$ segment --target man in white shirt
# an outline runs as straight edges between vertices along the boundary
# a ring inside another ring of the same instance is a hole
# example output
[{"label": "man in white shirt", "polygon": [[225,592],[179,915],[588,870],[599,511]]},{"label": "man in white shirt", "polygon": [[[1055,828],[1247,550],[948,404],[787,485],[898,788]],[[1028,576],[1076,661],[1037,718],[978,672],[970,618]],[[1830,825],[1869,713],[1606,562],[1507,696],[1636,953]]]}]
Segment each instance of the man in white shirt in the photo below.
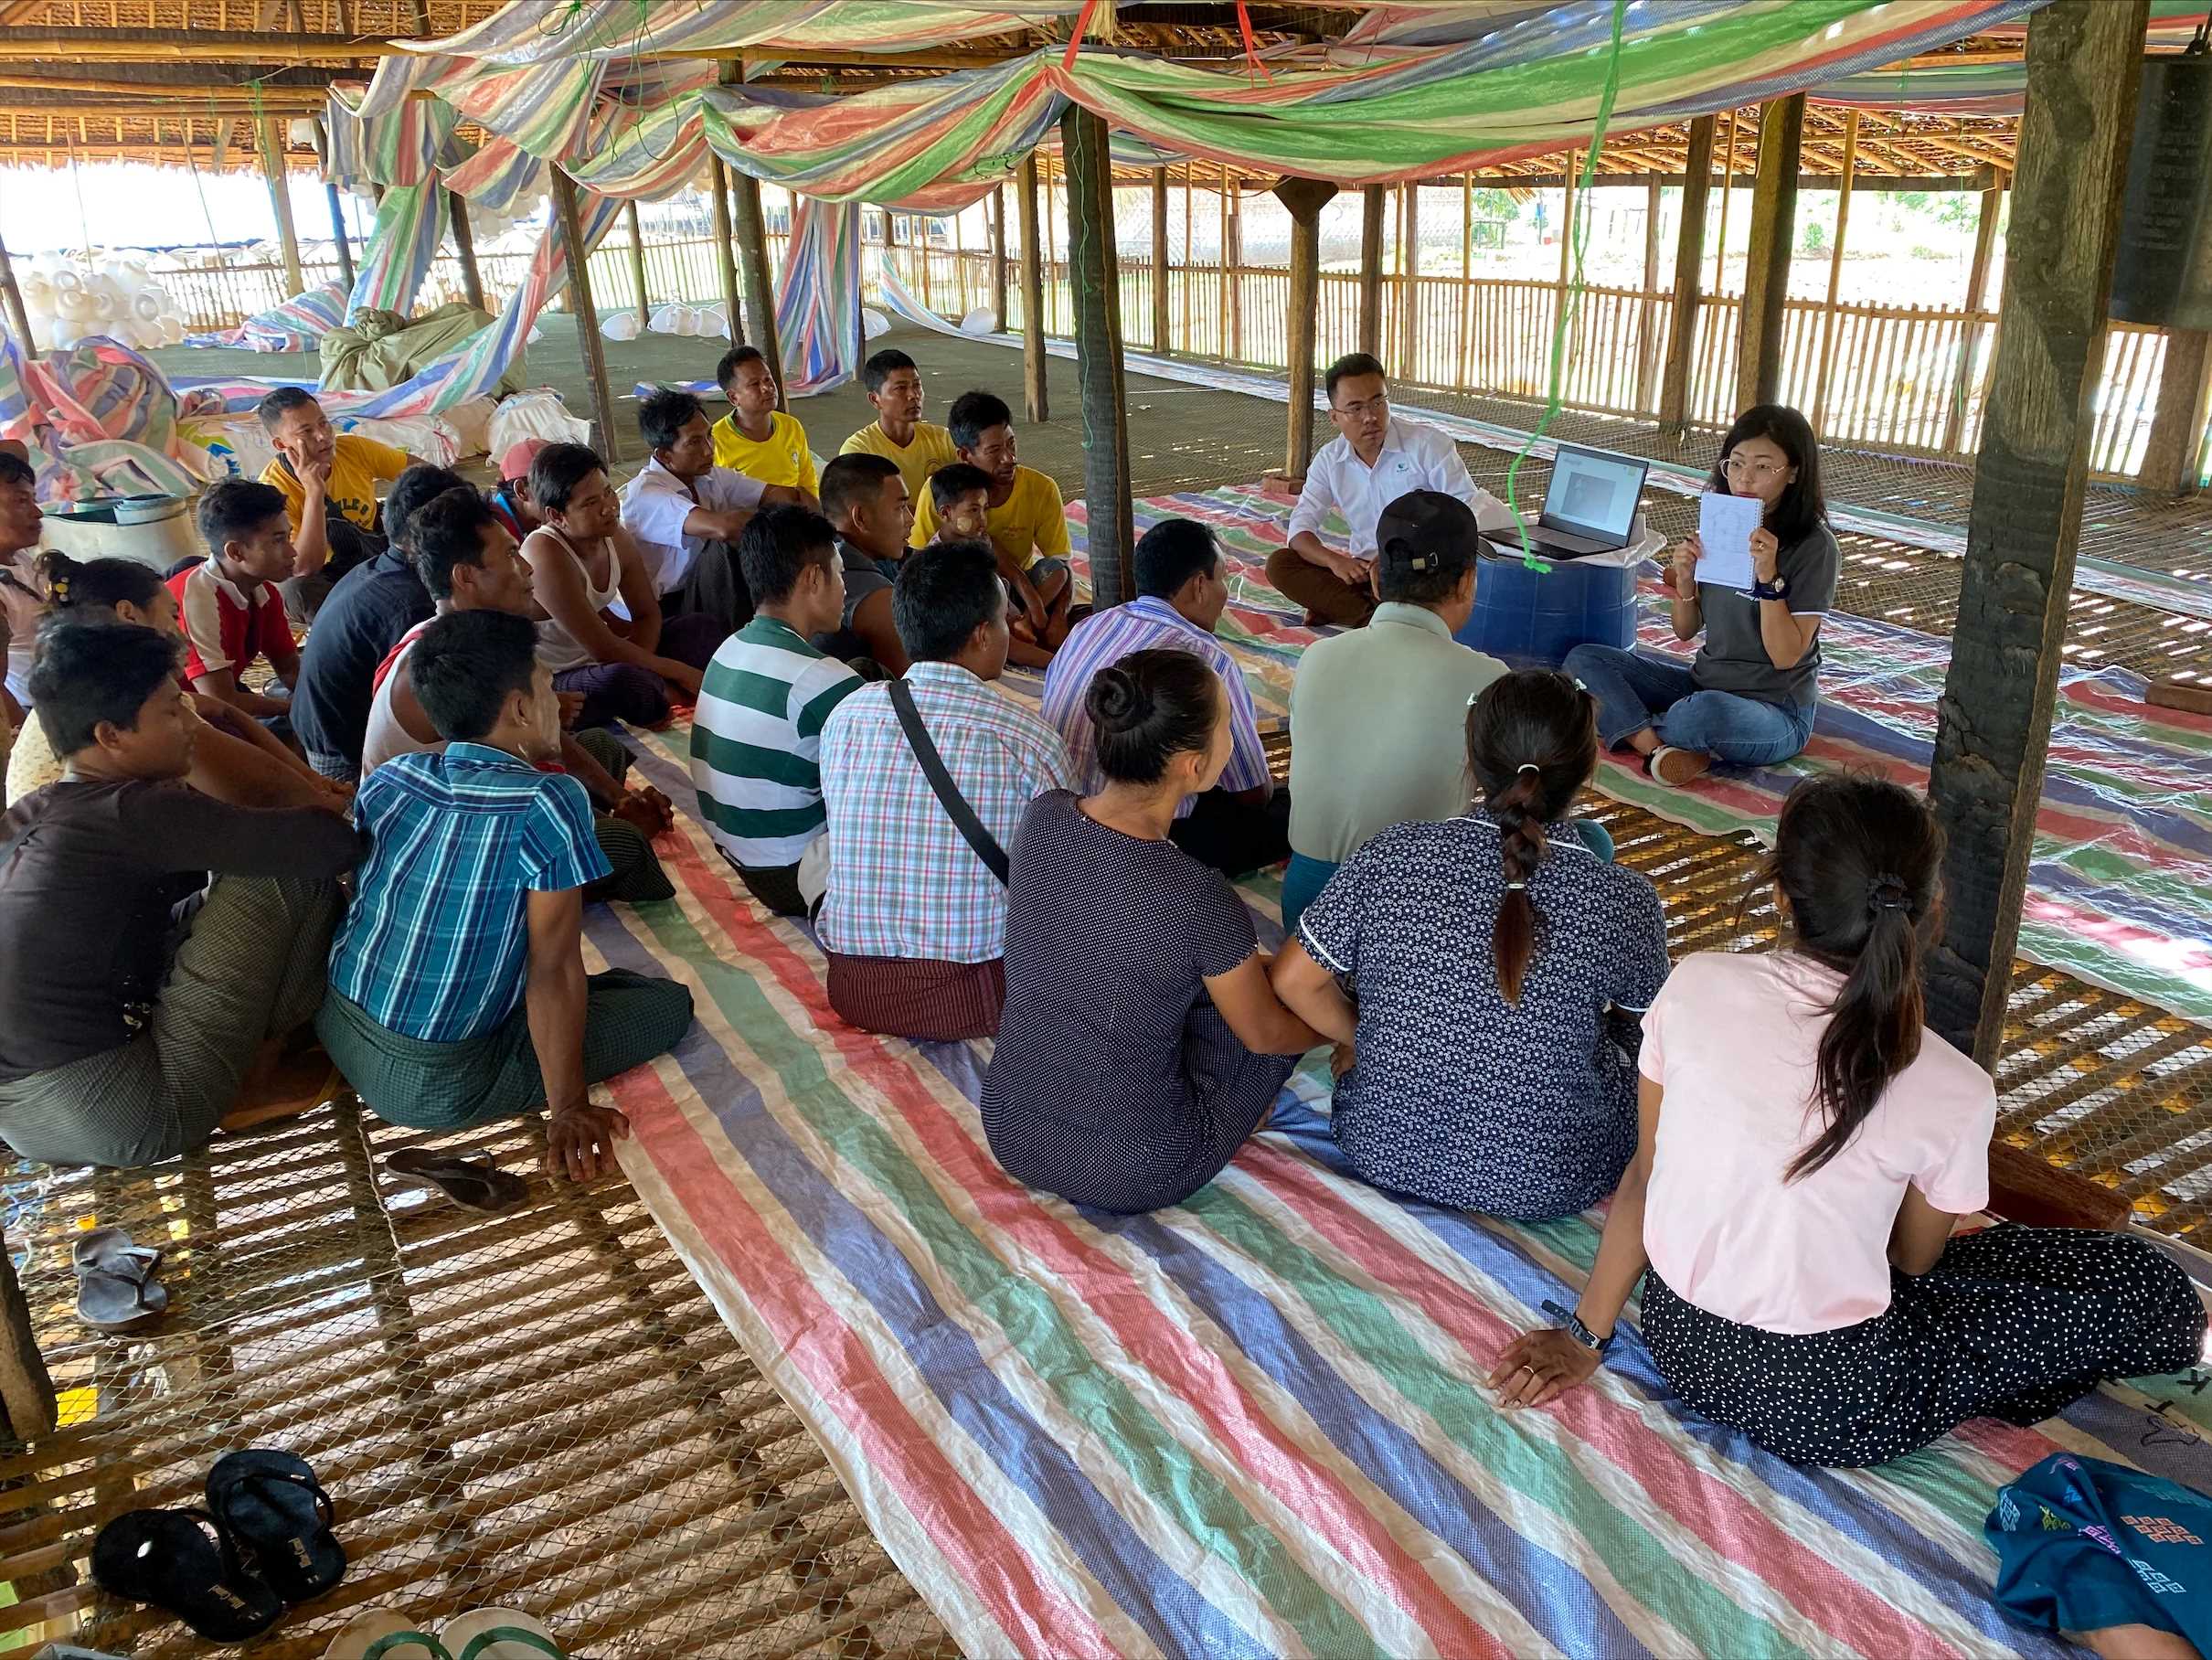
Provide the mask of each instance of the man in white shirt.
[{"label": "man in white shirt", "polygon": [[[1441,432],[1392,418],[1383,366],[1370,355],[1356,352],[1335,361],[1324,376],[1330,419],[1339,435],[1313,456],[1291,523],[1288,545],[1270,557],[1266,570],[1270,585],[1306,610],[1308,624],[1365,625],[1377,606],[1372,577],[1377,526],[1388,505],[1413,490],[1433,490],[1456,498],[1478,514],[1494,499],[1473,484],[1453,442]],[[1324,544],[1319,533],[1332,509],[1342,516],[1348,529],[1348,548],[1340,550]]]},{"label": "man in white shirt", "polygon": [[734,632],[750,621],[754,608],[736,553],[739,535],[755,510],[766,505],[803,505],[796,489],[763,485],[758,479],[713,464],[714,442],[709,421],[698,399],[687,392],[663,388],[641,400],[638,425],[651,454],[643,468],[622,491],[622,521],[647,563],[665,619],[697,613],[712,616]]}]

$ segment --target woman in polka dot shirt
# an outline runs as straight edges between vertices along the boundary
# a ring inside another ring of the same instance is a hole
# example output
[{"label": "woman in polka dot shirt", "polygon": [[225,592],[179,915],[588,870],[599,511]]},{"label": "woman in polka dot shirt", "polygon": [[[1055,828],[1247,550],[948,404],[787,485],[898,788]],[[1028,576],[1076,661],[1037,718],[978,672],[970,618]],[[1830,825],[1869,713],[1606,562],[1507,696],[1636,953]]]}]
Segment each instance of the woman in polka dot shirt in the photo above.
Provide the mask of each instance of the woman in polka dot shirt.
[{"label": "woman in polka dot shirt", "polygon": [[1595,1373],[1628,1296],[1643,1278],[1641,1334],[1659,1371],[1687,1407],[1792,1462],[1841,1467],[1879,1463],[1914,1451],[1977,1415],[2031,1425],[2110,1378],[2176,1372],[2199,1359],[2207,1317],[2186,1274],[2145,1240],[2116,1233],[1998,1225],[1954,1236],[1954,1225],[1984,1207],[1996,1096],[1990,1077],[1922,1026],[1921,955],[1938,918],[1942,835],[1922,800],[1888,782],[1830,775],[1801,783],[1785,804],[1769,868],[1786,930],[1782,946],[1769,954],[1696,954],[1678,964],[1644,1020],[1638,1148],[1613,1201],[1596,1262],[1573,1316],[1510,1344],[1490,1380],[1508,1407],[1541,1404]]}]

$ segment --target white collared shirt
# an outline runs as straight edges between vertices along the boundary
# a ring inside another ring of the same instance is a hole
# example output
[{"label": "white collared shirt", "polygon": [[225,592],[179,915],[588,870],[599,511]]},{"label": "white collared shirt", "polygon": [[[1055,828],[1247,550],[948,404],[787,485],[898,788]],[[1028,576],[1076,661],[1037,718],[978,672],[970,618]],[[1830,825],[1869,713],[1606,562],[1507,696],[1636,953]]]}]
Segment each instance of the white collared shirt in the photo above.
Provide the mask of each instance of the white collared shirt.
[{"label": "white collared shirt", "polygon": [[622,490],[622,520],[643,558],[656,593],[665,594],[680,586],[708,538],[684,533],[683,525],[696,506],[719,513],[754,508],[760,504],[766,487],[758,480],[718,465],[687,484],[650,457],[644,466]]},{"label": "white collared shirt", "polygon": [[1348,525],[1348,552],[1358,559],[1372,559],[1377,551],[1376,527],[1383,511],[1397,498],[1418,488],[1438,491],[1463,501],[1478,516],[1494,498],[1474,484],[1452,441],[1441,431],[1391,417],[1373,468],[1360,462],[1348,439],[1339,435],[1313,455],[1289,526],[1289,538],[1309,531],[1318,536],[1332,508]]}]

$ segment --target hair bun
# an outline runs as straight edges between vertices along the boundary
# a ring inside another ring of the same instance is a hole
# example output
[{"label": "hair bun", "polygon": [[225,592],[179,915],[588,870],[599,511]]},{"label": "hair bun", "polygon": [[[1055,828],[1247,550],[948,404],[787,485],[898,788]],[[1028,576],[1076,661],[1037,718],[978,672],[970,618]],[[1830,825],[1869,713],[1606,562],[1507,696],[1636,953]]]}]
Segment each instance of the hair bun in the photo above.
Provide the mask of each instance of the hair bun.
[{"label": "hair bun", "polygon": [[1146,718],[1148,701],[1133,678],[1121,667],[1109,665],[1096,672],[1086,693],[1086,709],[1094,726],[1103,730],[1121,731],[1139,724]]}]

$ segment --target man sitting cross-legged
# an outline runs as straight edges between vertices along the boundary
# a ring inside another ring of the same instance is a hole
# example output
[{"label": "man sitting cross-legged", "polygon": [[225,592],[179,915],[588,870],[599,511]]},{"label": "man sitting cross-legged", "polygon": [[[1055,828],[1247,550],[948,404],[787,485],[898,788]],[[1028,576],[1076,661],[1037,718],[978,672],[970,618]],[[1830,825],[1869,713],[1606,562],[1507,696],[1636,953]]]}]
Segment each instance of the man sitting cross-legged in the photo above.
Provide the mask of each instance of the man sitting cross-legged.
[{"label": "man sitting cross-legged", "polygon": [[[22,798],[0,820],[0,1133],[19,1155],[48,1163],[136,1166],[206,1146],[224,1116],[241,1107],[263,1116],[312,1105],[330,1070],[303,1031],[324,996],[325,955],[342,900],[335,878],[354,865],[361,842],[341,813],[319,805],[255,811],[216,797],[224,778],[198,775],[175,643],[153,628],[111,623],[64,623],[45,633],[31,683],[37,719],[66,768],[62,780]],[[185,922],[175,921],[175,908],[206,887],[206,899]]]},{"label": "man sitting cross-legged", "polygon": [[285,387],[267,394],[255,410],[277,454],[261,479],[280,492],[292,529],[292,567],[278,580],[291,619],[303,625],[313,623],[337,580],[383,548],[376,486],[397,480],[410,462],[405,452],[358,433],[335,433],[315,397],[302,387]]},{"label": "man sitting cross-legged", "polygon": [[[465,485],[432,501],[417,513],[410,527],[420,580],[435,599],[439,614],[491,609],[526,618],[532,611],[532,574],[493,506]],[[633,901],[672,899],[674,890],[648,840],[673,825],[673,810],[665,795],[651,787],[628,792],[622,782],[630,754],[618,738],[601,728],[580,734],[561,733],[559,764],[584,786],[593,801],[595,834],[612,870],[587,889],[586,899]],[[378,669],[363,761],[367,773],[399,754],[441,751],[446,747],[414,691],[409,658],[428,621],[410,631]]]},{"label": "man sitting cross-legged", "polygon": [[802,505],[796,488],[771,485],[714,463],[715,440],[700,399],[688,392],[663,388],[640,400],[637,421],[650,453],[645,465],[621,491],[621,519],[640,549],[665,617],[701,614],[717,619],[727,632],[742,626],[752,612],[736,558],[736,542],[751,513],[767,505]]},{"label": "man sitting cross-legged", "polygon": [[828,463],[822,474],[823,512],[835,529],[844,569],[845,602],[837,628],[814,636],[814,644],[841,660],[871,659],[887,674],[903,674],[909,660],[898,636],[892,614],[892,591],[896,573],[906,554],[914,515],[903,473],[889,458],[867,452],[846,452]]},{"label": "man sitting cross-legged", "polygon": [[713,423],[715,465],[757,479],[764,485],[782,487],[798,493],[800,505],[816,507],[817,474],[803,426],[794,417],[778,408],[780,388],[761,350],[750,345],[738,345],[723,356],[717,367],[717,382],[732,406],[730,414]]},{"label": "man sitting cross-legged", "polygon": [[341,579],[324,601],[300,652],[302,668],[292,705],[292,722],[311,766],[324,776],[350,783],[359,777],[373,673],[402,635],[431,615],[432,603],[412,568],[409,523],[416,508],[465,482],[451,470],[419,463],[408,468],[392,487],[383,508],[390,545]]},{"label": "man sitting cross-legged", "polygon": [[609,868],[594,839],[588,794],[576,779],[538,767],[558,753],[558,706],[549,673],[536,659],[536,632],[525,618],[485,609],[437,617],[410,651],[411,686],[447,750],[394,757],[364,781],[354,811],[369,844],[352,904],[331,952],[331,986],[317,1028],[349,1082],[380,1117],[415,1129],[456,1129],[549,1107],[548,1168],[586,1180],[611,1165],[613,1143],[629,1133],[621,1112],[591,1104],[587,1086],[667,1052],[691,1023],[692,994],[681,984],[619,970],[587,976],[581,949],[582,889]]},{"label": "man sitting cross-legged", "polygon": [[[948,410],[948,427],[959,460],[982,470],[987,478],[986,530],[1013,599],[1016,662],[1033,666],[1042,665],[1067,634],[1073,585],[1069,557],[1071,546],[1060,489],[1049,475],[1020,464],[1011,410],[996,395],[978,390],[961,395]],[[917,548],[939,537],[938,509],[933,497],[920,503],[911,543]]]},{"label": "man sitting cross-legged", "polygon": [[758,606],[752,622],[721,645],[707,672],[692,729],[691,763],[699,805],[711,835],[755,899],[779,915],[802,917],[823,896],[827,849],[819,763],[820,735],[831,712],[863,683],[850,666],[819,650],[810,640],[833,626],[844,608],[844,578],[829,522],[803,508],[772,507],[755,516],[740,539],[740,558]]},{"label": "man sitting cross-legged", "polygon": [[841,447],[841,454],[865,453],[889,460],[899,467],[909,499],[918,502],[932,472],[957,460],[951,437],[944,428],[921,419],[926,401],[921,376],[912,357],[898,348],[885,348],[870,356],[862,366],[861,381],[878,419],[847,437]]},{"label": "man sitting cross-legged", "polygon": [[284,501],[276,489],[265,484],[229,477],[208,487],[197,508],[197,526],[209,556],[168,580],[175,599],[186,644],[183,671],[186,685],[203,696],[216,698],[255,718],[276,721],[289,715],[290,698],[246,690],[240,677],[257,660],[266,660],[287,696],[299,677],[299,659],[277,583],[292,567],[292,549]]},{"label": "man sitting cross-legged", "polygon": [[973,543],[931,546],[907,557],[894,590],[894,616],[911,665],[903,679],[864,686],[844,699],[824,726],[821,748],[822,784],[829,825],[830,878],[820,919],[830,1006],[856,1027],[920,1039],[963,1039],[994,1034],[1005,996],[1004,944],[1006,907],[1004,879],[963,833],[926,774],[890,696],[903,686],[959,797],[996,846],[987,849],[1004,871],[1004,852],[1030,802],[1048,790],[1074,788],[1075,775],[1058,732],[991,684],[1003,673],[1007,653],[1006,597],[992,548]]},{"label": "man sitting cross-legged", "polygon": [[671,687],[687,701],[697,697],[702,669],[730,628],[721,619],[697,612],[664,619],[645,560],[622,519],[619,501],[599,456],[585,445],[558,442],[543,450],[532,463],[530,493],[543,521],[520,545],[534,578],[541,658],[555,671],[557,689],[584,697],[579,724],[596,727],[618,719],[654,729],[672,720]]},{"label": "man sitting cross-legged", "polygon": [[1212,529],[1195,520],[1172,517],[1151,527],[1136,544],[1133,562],[1139,598],[1098,612],[1078,623],[1047,673],[1043,703],[1045,716],[1063,735],[1085,792],[1096,794],[1106,782],[1096,762],[1096,736],[1085,708],[1086,695],[1096,673],[1138,650],[1181,649],[1205,660],[1221,683],[1228,708],[1232,751],[1216,787],[1181,801],[1170,838],[1192,857],[1229,877],[1240,876],[1282,859],[1288,855],[1289,793],[1275,791],[1250,692],[1239,665],[1214,635],[1228,598],[1222,559]]}]

